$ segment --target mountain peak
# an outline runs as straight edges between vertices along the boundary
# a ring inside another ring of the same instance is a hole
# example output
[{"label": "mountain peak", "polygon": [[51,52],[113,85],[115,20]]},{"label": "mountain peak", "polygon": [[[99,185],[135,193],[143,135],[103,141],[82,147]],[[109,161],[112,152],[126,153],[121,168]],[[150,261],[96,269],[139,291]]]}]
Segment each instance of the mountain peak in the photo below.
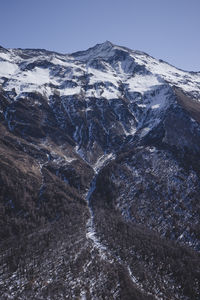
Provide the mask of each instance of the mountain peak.
[{"label": "mountain peak", "polygon": [[107,40],[102,43],[99,44],[105,44],[114,46],[112,45],[114,45],[111,41]]},{"label": "mountain peak", "polygon": [[73,53],[72,56],[74,56],[76,59],[83,60],[83,61],[91,58],[92,59],[98,57],[106,57],[111,55],[112,50],[114,50],[114,44],[109,41],[105,41],[105,42],[98,44],[86,50]]},{"label": "mountain peak", "polygon": [[97,46],[101,46],[108,47],[112,47],[115,45],[113,43],[107,40],[105,42],[95,45]]}]

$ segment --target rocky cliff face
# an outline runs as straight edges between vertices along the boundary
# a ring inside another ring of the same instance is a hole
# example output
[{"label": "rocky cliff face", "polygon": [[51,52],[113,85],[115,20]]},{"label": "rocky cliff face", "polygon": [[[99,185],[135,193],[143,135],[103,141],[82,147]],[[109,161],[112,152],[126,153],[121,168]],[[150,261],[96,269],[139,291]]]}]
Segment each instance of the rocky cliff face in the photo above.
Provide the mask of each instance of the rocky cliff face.
[{"label": "rocky cliff face", "polygon": [[68,55],[60,54],[44,50],[0,49],[0,195],[1,217],[0,236],[1,240],[0,261],[1,265],[0,286],[1,299],[162,299],[199,299],[200,262],[199,258],[200,242],[199,214],[200,210],[199,196],[200,190],[200,73],[185,72],[141,52],[132,50],[105,42],[87,50]]}]

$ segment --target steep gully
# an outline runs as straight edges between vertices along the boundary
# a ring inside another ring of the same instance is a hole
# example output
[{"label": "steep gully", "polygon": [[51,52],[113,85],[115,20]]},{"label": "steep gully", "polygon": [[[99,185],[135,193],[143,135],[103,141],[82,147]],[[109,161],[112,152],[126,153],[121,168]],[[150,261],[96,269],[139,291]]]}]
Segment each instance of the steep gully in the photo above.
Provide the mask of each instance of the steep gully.
[{"label": "steep gully", "polygon": [[87,229],[86,234],[86,238],[91,240],[93,247],[97,249],[101,258],[108,260],[111,262],[113,262],[112,260],[110,261],[110,254],[108,250],[100,241],[99,238],[98,238],[95,230],[94,215],[93,209],[91,203],[91,198],[96,188],[96,182],[98,175],[103,168],[112,160],[114,156],[110,155],[108,155],[99,168],[93,168],[95,173],[95,174],[90,184],[90,188],[88,190],[86,194],[85,199],[87,203],[90,215],[86,225]]},{"label": "steep gully", "polygon": [[[93,246],[92,250],[95,249],[97,250],[101,259],[106,261],[111,264],[115,263],[116,262],[124,267],[127,271],[128,275],[132,282],[134,286],[144,294],[148,295],[149,296],[153,296],[156,300],[160,300],[163,299],[149,292],[146,292],[142,285],[133,274],[133,273],[129,265],[122,260],[119,256],[117,256],[110,251],[107,246],[104,245],[100,240],[100,239],[97,234],[95,227],[95,216],[91,202],[91,198],[96,188],[96,184],[97,178],[102,169],[106,166],[113,160],[115,159],[115,155],[111,154],[108,155],[104,155],[97,161],[96,166],[93,166],[93,171],[94,169],[95,174],[93,178],[90,183],[90,186],[85,196],[85,200],[87,204],[89,211],[90,216],[89,217],[86,226],[86,238],[91,241],[91,242]],[[101,161],[100,165],[97,163]]]}]

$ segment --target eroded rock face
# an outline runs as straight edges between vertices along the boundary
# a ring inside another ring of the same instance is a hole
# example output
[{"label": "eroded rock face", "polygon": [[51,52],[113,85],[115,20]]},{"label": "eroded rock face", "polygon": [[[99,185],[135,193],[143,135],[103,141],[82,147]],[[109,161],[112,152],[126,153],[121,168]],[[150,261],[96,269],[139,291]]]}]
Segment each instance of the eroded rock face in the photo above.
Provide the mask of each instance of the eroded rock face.
[{"label": "eroded rock face", "polygon": [[0,284],[1,299],[186,299],[199,299],[199,255],[200,245],[199,236],[200,148],[199,102],[200,96],[200,74],[181,71],[144,53],[117,46],[108,41],[87,50],[69,55],[64,55],[43,50],[21,49],[8,50],[0,47],[0,202],[1,224],[0,229],[1,247],[0,258],[2,269]]}]

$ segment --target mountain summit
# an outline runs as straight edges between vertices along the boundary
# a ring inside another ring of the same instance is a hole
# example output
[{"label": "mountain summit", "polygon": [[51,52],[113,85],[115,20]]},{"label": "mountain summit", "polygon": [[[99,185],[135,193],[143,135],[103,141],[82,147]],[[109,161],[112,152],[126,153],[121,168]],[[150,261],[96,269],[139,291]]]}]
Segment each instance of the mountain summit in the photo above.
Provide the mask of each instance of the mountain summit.
[{"label": "mountain summit", "polygon": [[178,69],[143,52],[132,50],[106,42],[72,54],[61,54],[40,49],[0,49],[0,189],[1,223],[0,230],[1,248],[0,262],[3,271],[0,276],[0,299],[121,299],[125,300],[166,299],[199,300],[200,206],[199,202],[200,186],[200,73],[188,72]]}]

